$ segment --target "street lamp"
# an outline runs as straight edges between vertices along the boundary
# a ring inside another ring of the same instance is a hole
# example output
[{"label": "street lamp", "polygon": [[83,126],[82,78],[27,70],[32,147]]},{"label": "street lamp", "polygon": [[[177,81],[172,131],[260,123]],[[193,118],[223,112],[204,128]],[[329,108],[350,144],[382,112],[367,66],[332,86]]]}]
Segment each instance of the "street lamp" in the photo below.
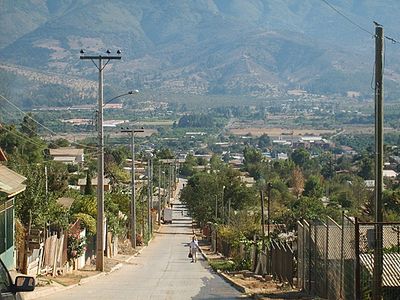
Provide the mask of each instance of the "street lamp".
[{"label": "street lamp", "polygon": [[135,176],[135,150],[134,137],[134,133],[140,132],[144,132],[143,128],[138,130],[132,129],[125,128],[127,129],[125,129],[121,128],[121,132],[128,133],[132,134],[131,135],[131,148],[132,154],[131,175],[131,208],[130,206],[131,214],[131,244],[133,248],[136,248],[137,243],[136,236],[136,197]]},{"label": "street lamp", "polygon": [[103,108],[104,107],[111,102],[116,99],[124,96],[138,94],[139,92],[140,91],[136,89],[131,91],[130,91],[126,93],[119,95],[108,100],[103,104]]}]

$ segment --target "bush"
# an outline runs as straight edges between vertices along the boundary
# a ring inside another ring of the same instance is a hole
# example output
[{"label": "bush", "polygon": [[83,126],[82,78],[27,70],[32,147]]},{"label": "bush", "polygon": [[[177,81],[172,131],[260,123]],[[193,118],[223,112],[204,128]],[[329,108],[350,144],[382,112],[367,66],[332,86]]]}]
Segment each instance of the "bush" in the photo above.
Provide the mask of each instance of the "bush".
[{"label": "bush", "polygon": [[68,234],[67,247],[67,255],[69,260],[71,260],[79,257],[83,255],[86,250],[86,240],[85,238],[81,238],[80,235],[79,231],[75,231],[77,232],[72,232]]},{"label": "bush", "polygon": [[229,271],[233,271],[237,268],[235,268],[235,264],[233,261],[229,260],[211,260],[209,262],[214,271],[215,271],[219,270],[224,272]]}]

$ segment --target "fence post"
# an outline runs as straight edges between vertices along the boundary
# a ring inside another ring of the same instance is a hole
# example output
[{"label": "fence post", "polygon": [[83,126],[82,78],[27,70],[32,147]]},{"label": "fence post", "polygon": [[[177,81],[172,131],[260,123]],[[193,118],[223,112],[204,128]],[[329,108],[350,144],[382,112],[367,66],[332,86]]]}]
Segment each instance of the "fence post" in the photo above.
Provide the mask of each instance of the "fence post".
[{"label": "fence post", "polygon": [[309,262],[308,266],[309,270],[308,269],[309,274],[308,283],[308,293],[311,293],[312,284],[311,280],[312,276],[312,266],[311,268],[312,262],[312,252],[311,245],[312,243],[311,228],[312,227],[311,222],[308,225],[308,240],[309,258]]},{"label": "fence post", "polygon": [[328,290],[329,282],[328,273],[329,269],[328,262],[329,262],[328,258],[329,260],[329,219],[327,219],[326,222],[326,231],[325,250],[325,285],[326,297],[329,298],[329,288]]},{"label": "fence post", "polygon": [[306,262],[305,264],[306,255],[305,251],[306,251],[305,231],[304,225],[305,225],[303,221],[303,242],[302,240],[303,246],[303,269],[302,288],[303,292],[306,288],[306,284],[305,282],[306,276]]},{"label": "fence post", "polygon": [[257,237],[258,236],[254,235],[253,240],[253,262],[252,271],[254,272],[256,270],[258,262],[258,250],[257,241]]},{"label": "fence post", "polygon": [[360,283],[361,285],[360,274],[360,235],[358,218],[356,216],[355,219],[355,276],[354,274],[355,282],[354,286],[355,290],[354,292],[355,294],[355,298],[356,300],[360,300],[361,298],[361,288]]},{"label": "fence post", "polygon": [[340,271],[340,288],[339,293],[341,300],[343,297],[343,293],[342,295],[343,289],[343,278],[344,278],[343,274],[344,256],[344,211],[342,211],[342,217],[341,236],[341,252]]}]

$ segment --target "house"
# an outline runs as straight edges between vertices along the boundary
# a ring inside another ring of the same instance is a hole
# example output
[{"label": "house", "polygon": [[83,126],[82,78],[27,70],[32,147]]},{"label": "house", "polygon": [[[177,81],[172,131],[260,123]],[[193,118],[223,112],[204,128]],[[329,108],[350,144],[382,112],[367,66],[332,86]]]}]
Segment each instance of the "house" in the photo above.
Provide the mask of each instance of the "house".
[{"label": "house", "polygon": [[26,179],[25,177],[7,168],[6,166],[0,165],[0,238],[0,258],[5,263],[6,267],[11,269],[15,267],[14,251],[15,247],[14,243],[15,237],[14,202],[15,196],[24,191],[26,187],[23,183]]},{"label": "house", "polygon": [[398,174],[398,173],[393,170],[383,170],[383,177],[390,178],[396,178]]},{"label": "house", "polygon": [[59,161],[68,164],[82,164],[84,161],[84,150],[82,149],[73,148],[69,147],[60,147],[62,148],[50,149],[50,156],[52,156],[54,161]]},{"label": "house", "polygon": [[239,178],[242,183],[244,183],[246,187],[250,187],[254,186],[255,183],[255,179],[252,177],[244,175],[245,176],[240,176]]},{"label": "house", "polygon": [[302,148],[309,149],[313,146],[322,149],[327,150],[334,145],[331,142],[319,136],[302,136],[304,137],[300,137],[298,141],[293,142],[293,148]]},{"label": "house", "polygon": [[[87,178],[81,178],[79,179],[78,180],[78,184],[81,193],[84,193],[87,180]],[[111,191],[111,188],[110,179],[106,178],[104,178],[104,191],[107,192]],[[97,188],[97,177],[91,180],[91,184],[94,190],[98,189]]]}]

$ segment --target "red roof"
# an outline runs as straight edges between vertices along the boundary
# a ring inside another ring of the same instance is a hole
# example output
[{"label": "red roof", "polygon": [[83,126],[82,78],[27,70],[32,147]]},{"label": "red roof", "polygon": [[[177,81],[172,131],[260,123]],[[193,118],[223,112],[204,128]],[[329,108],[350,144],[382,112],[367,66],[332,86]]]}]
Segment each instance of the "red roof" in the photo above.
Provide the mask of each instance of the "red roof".
[{"label": "red roof", "polygon": [[7,161],[6,155],[5,155],[4,151],[0,148],[0,161]]}]

